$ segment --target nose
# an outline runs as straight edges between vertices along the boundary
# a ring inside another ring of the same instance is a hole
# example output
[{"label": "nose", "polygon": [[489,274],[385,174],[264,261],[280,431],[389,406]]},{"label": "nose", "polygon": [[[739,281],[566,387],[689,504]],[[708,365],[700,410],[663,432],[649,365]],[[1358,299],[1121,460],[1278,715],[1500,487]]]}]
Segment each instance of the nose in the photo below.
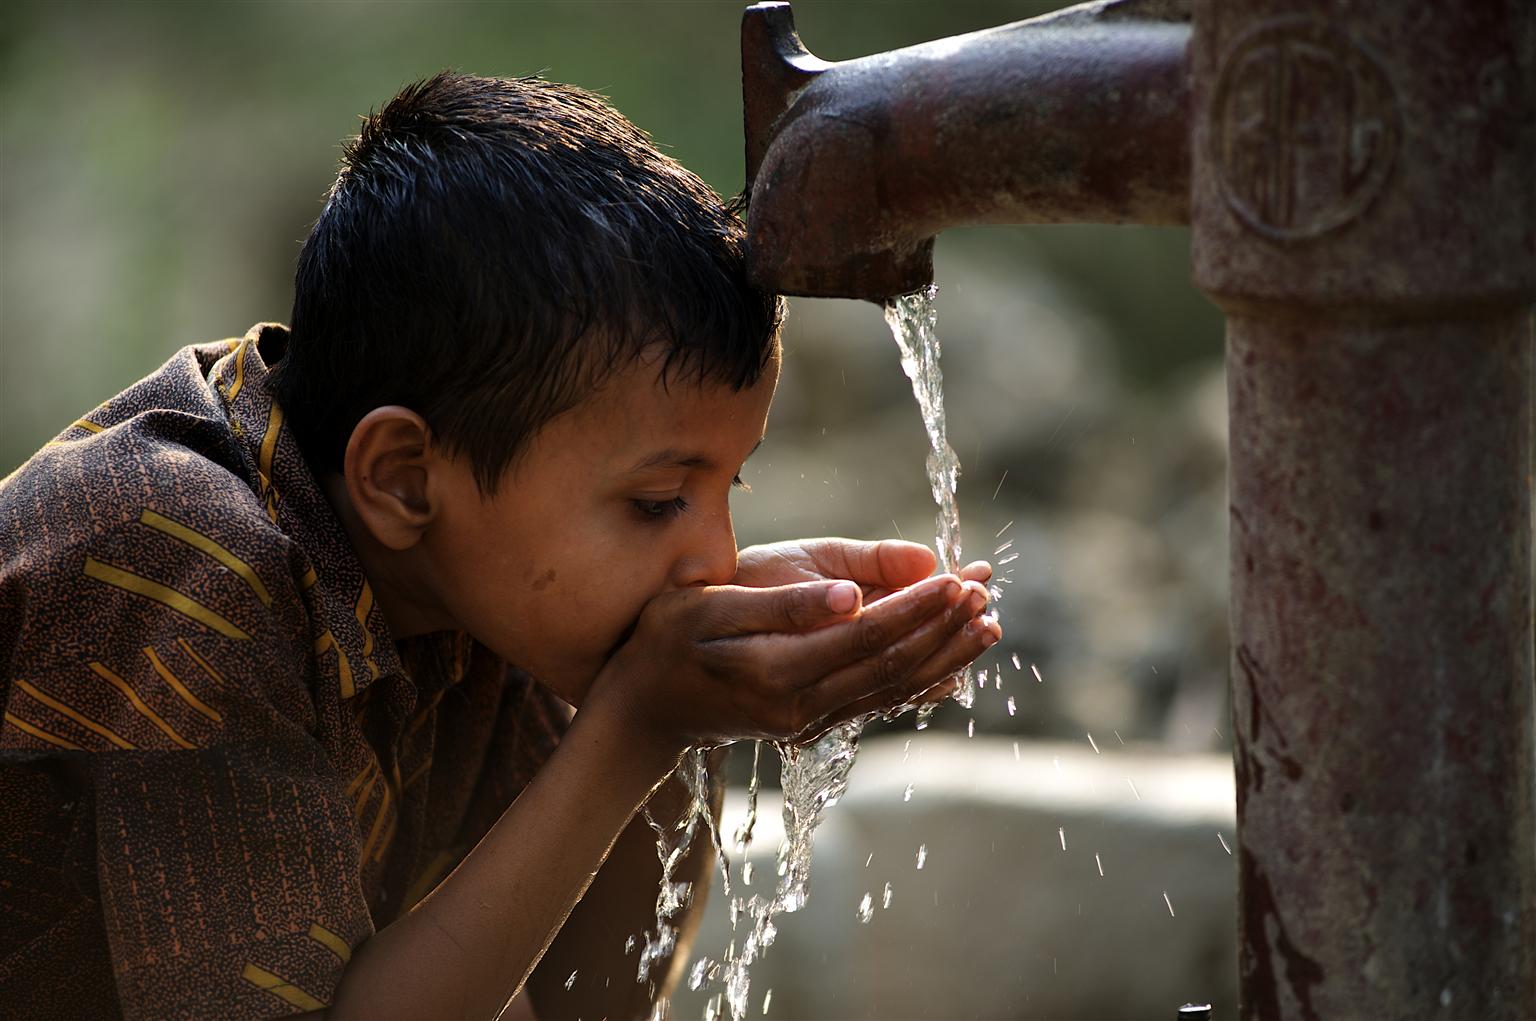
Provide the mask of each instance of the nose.
[{"label": "nose", "polygon": [[689,532],[685,545],[674,563],[673,584],[678,588],[698,586],[727,584],[734,578],[737,568],[737,548],[731,516],[727,507],[719,511],[697,516],[697,526]]}]

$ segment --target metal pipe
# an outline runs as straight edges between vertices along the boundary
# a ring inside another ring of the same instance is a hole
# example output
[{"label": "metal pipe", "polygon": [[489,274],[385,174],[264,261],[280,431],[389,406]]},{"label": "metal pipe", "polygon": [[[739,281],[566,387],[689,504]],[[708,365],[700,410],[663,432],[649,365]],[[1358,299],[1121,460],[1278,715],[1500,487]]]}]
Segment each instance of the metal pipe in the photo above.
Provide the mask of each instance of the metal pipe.
[{"label": "metal pipe", "polygon": [[[1176,9],[1145,3],[1083,5],[1060,15],[837,66],[818,61],[800,46],[780,5],[759,5],[743,24],[752,246],[759,282],[788,293],[883,298],[929,280],[932,234],[956,223],[1084,220],[1178,221],[1188,165],[1195,283],[1228,314],[1234,741],[1238,802],[1240,1016],[1251,1019],[1434,1017],[1524,1020],[1536,1014],[1536,754],[1532,532],[1533,332],[1536,268],[1536,5],[1524,0],[1434,0],[1408,5],[1309,0],[1195,0],[1187,116],[1182,28],[1147,23]],[[1133,82],[1155,94],[1144,106],[1125,94]]]},{"label": "metal pipe", "polygon": [[761,285],[781,293],[881,300],[931,283],[933,237],[945,228],[966,224],[1068,222],[1184,223],[1188,221],[1187,5],[1141,0],[1105,0],[1041,18],[840,63],[819,61],[800,44],[786,3],[760,3],[748,9],[743,20],[743,64],[752,272]]},{"label": "metal pipe", "polygon": [[1193,246],[1196,284],[1226,311],[1230,438],[1232,687],[1238,808],[1240,1016],[1251,1019],[1428,1018],[1528,1019],[1536,1010],[1536,797],[1532,782],[1533,716],[1531,507],[1532,301],[1536,296],[1536,57],[1528,2],[1342,5],[1316,0],[1202,1],[1195,9]]}]

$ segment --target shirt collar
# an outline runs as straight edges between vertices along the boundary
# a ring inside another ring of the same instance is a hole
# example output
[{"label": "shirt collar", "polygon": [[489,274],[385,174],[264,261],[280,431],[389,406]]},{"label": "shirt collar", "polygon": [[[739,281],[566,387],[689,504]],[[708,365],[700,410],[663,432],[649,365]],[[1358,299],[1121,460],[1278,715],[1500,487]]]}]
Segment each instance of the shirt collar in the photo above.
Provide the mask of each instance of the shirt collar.
[{"label": "shirt collar", "polygon": [[325,658],[334,648],[343,699],[362,692],[380,677],[403,672],[398,652],[362,567],[342,527],[297,444],[282,409],[269,390],[270,373],[261,351],[285,351],[289,331],[279,324],[261,323],[253,327],[212,366],[208,380],[223,400],[229,422],[252,474],[255,491],[269,519],[296,544],[305,561],[297,566],[300,590],[316,623],[315,653]]}]

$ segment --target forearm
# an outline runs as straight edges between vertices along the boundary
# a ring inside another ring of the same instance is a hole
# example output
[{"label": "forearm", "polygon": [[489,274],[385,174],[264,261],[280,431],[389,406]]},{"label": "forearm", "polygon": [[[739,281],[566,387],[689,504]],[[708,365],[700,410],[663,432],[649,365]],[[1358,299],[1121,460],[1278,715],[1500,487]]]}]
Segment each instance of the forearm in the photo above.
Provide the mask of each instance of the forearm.
[{"label": "forearm", "polygon": [[[655,997],[669,995],[685,962],[706,901],[714,860],[712,837],[701,828],[689,852],[679,864],[674,880],[693,882],[693,896],[687,908],[671,921],[679,931],[677,950],[671,959],[660,961],[652,968],[652,983],[637,982],[638,954],[646,932],[656,930],[655,905],[662,871],[656,848],[656,833],[638,812],[620,837],[591,887],[573,912],[526,986],[540,1021],[583,1018],[634,1019],[649,1016]],[[681,818],[691,802],[684,784],[675,774],[652,797],[647,806],[663,825]],[[712,794],[712,810],[718,819],[724,789],[717,785]],[[712,758],[712,776],[723,759],[723,749]],[[627,953],[624,946],[633,935],[635,948]],[[564,985],[574,971],[577,977],[568,990]]]},{"label": "forearm", "polygon": [[589,884],[620,833],[677,760],[669,750],[635,748],[616,716],[586,712],[579,715],[543,769],[458,868],[421,904],[361,945],[344,973],[328,1018],[493,1018],[522,985]]}]

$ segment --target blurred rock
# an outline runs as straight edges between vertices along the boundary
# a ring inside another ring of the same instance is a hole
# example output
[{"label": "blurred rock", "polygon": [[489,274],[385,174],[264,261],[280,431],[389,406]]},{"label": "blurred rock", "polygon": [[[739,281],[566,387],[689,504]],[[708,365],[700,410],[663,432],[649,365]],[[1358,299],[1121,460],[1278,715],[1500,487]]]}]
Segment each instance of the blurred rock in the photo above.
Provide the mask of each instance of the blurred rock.
[{"label": "blurred rock", "polygon": [[[1021,742],[1016,760],[1011,739],[961,737],[928,731],[864,742],[847,795],[829,811],[816,839],[810,901],[802,912],[779,918],[779,938],[752,971],[753,1017],[772,988],[769,1018],[1023,1018],[1092,1019],[1172,1017],[1180,1004],[1199,997],[1215,1002],[1218,1017],[1235,1017],[1235,867],[1222,842],[1233,843],[1233,786],[1230,760],[1223,756],[1166,756],[1102,741],[1096,754],[1086,739],[1071,744]],[[755,892],[770,888],[782,826],[776,797],[764,797],[752,853]],[[723,957],[731,933],[718,877],[694,956]],[[682,990],[675,1000],[674,1018],[702,1017],[705,993]],[[732,790],[722,831],[731,834],[743,811],[743,792]],[[869,893],[874,917],[861,925],[857,910]],[[881,908],[885,883],[893,887],[890,908]],[[926,851],[923,868],[915,867],[919,847]]]}]

